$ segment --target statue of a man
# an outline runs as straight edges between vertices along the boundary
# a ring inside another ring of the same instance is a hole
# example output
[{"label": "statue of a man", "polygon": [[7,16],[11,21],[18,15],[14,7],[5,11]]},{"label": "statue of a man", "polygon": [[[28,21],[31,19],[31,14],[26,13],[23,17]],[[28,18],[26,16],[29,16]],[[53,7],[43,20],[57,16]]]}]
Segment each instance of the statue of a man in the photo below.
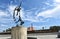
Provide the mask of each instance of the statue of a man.
[{"label": "statue of a man", "polygon": [[[24,24],[24,20],[23,22],[20,15],[21,6],[20,8],[21,4],[20,3],[20,6],[19,6],[14,9],[13,18],[15,22],[16,23],[20,22],[20,25],[23,25]],[[16,17],[17,16],[18,16],[18,20],[16,21],[15,15],[15,11],[17,11]]]}]

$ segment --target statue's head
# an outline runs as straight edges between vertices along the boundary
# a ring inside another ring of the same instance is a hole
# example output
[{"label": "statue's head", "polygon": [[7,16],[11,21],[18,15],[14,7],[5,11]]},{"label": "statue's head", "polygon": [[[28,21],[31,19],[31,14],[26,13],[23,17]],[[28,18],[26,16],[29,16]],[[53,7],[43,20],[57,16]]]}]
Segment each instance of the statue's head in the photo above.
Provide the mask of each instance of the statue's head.
[{"label": "statue's head", "polygon": [[15,10],[19,12],[20,12],[21,8],[20,7],[16,7]]}]

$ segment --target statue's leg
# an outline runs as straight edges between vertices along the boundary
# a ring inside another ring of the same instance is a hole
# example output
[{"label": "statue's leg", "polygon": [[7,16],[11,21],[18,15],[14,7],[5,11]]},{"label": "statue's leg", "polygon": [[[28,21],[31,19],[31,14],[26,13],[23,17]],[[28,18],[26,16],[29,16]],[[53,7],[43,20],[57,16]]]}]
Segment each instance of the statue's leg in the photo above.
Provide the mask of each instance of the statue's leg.
[{"label": "statue's leg", "polygon": [[23,25],[24,23],[25,22],[21,21],[20,25]]}]

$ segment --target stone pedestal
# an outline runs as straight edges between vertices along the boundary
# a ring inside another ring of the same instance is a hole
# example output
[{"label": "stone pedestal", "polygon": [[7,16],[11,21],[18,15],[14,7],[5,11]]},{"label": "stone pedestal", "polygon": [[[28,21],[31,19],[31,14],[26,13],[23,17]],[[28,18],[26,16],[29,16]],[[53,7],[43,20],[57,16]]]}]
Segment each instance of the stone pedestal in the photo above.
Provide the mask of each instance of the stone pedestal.
[{"label": "stone pedestal", "polygon": [[11,33],[11,35],[12,39],[27,39],[27,28],[26,28],[22,26],[18,26],[20,27],[16,27],[12,28]]}]

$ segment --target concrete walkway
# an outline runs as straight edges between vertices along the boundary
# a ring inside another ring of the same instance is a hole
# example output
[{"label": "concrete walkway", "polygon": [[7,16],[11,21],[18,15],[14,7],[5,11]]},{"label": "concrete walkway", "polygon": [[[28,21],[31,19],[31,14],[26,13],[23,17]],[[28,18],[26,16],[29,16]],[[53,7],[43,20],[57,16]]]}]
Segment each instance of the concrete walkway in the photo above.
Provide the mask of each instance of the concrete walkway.
[{"label": "concrete walkway", "polygon": [[[60,38],[57,38],[57,34],[49,33],[41,33],[39,34],[29,34],[26,36],[30,37],[34,37],[38,39],[60,39]],[[11,35],[0,35],[0,39],[11,39]]]}]

